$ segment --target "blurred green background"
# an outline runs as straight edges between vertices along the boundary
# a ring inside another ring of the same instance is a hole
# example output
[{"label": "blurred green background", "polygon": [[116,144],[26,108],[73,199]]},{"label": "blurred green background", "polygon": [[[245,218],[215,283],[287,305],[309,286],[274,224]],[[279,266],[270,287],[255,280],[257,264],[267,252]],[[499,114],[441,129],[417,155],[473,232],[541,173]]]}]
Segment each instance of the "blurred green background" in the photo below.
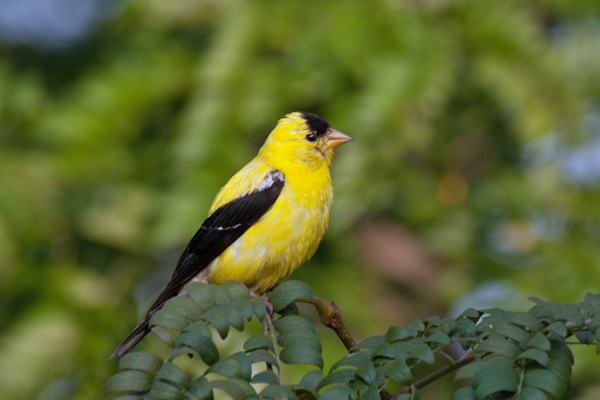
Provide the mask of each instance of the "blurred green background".
[{"label": "blurred green background", "polygon": [[[279,118],[293,110],[314,111],[357,140],[338,149],[332,168],[336,196],[330,228],[315,257],[292,276],[311,284],[316,295],[337,303],[358,340],[419,317],[455,315],[467,307],[499,306],[512,310],[529,309],[528,295],[556,301],[579,302],[586,291],[600,292],[600,2],[593,0],[374,0],[318,1],[169,0],[125,1],[7,0],[0,3],[0,399],[102,399],[103,385],[118,365],[109,357],[164,285],[180,253],[203,220],[216,191],[253,156]],[[570,399],[600,399],[600,360],[593,349],[575,345],[576,361]],[[324,340],[326,368],[345,351],[332,333],[318,326]],[[448,379],[423,390],[424,399],[447,399],[453,384]],[[150,335],[139,348],[160,350],[161,343]]]}]

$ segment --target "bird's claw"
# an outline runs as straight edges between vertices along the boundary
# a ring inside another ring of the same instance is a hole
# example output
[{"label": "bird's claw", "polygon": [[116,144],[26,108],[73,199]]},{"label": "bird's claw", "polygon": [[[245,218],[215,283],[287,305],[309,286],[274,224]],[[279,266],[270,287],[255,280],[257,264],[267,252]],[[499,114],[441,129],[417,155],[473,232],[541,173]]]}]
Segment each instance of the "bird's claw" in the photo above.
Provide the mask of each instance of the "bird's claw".
[{"label": "bird's claw", "polygon": [[268,297],[265,295],[260,295],[250,291],[251,296],[254,298],[261,298],[264,302],[266,307],[267,313],[271,321],[274,321],[274,312],[273,305],[268,301]]}]

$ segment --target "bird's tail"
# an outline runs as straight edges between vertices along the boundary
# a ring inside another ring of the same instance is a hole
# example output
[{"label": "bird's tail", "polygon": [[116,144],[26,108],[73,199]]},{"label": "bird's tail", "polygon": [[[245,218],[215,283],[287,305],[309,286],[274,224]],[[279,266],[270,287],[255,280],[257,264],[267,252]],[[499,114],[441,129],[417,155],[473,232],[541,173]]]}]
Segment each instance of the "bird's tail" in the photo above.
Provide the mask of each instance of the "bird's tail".
[{"label": "bird's tail", "polygon": [[129,352],[150,332],[149,323],[152,314],[145,316],[142,320],[131,333],[117,348],[111,355],[111,359],[117,356],[121,357]]}]

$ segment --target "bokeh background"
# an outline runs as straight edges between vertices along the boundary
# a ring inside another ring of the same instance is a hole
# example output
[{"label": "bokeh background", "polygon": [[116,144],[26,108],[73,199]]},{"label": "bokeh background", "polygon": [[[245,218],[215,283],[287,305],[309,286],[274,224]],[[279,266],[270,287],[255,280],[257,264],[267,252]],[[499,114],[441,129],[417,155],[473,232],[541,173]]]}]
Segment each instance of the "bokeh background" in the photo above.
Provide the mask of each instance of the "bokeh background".
[{"label": "bokeh background", "polygon": [[[311,285],[317,295],[337,303],[357,340],[385,332],[388,326],[434,315],[455,315],[469,306],[527,310],[529,295],[557,301],[579,302],[586,291],[600,292],[600,3],[596,0],[349,0],[343,1],[145,0],[143,1],[0,0],[0,399],[102,399],[104,382],[116,371],[117,361],[108,358],[165,283],[179,255],[204,218],[214,195],[230,176],[251,159],[279,118],[295,109],[318,113],[357,140],[338,149],[332,168],[336,196],[330,228],[315,257],[293,275]],[[570,399],[600,399],[600,359],[592,348],[574,346],[576,361]],[[327,367],[345,351],[333,334],[321,327]],[[447,379],[422,391],[425,399],[446,399],[453,383]],[[159,349],[162,344],[150,336],[139,348]]]}]

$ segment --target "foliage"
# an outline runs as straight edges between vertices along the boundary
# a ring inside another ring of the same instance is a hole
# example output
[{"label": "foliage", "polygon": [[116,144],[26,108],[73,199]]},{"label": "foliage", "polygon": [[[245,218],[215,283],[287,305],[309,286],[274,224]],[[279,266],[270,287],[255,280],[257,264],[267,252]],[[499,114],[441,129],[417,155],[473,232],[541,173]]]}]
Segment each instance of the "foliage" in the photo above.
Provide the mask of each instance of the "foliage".
[{"label": "foliage", "polygon": [[[104,391],[112,398],[184,399],[213,399],[213,389],[223,390],[233,399],[368,399],[397,398],[403,400],[420,398],[419,389],[446,374],[462,367],[454,376],[457,381],[470,380],[471,384],[455,391],[452,400],[517,398],[522,400],[565,399],[570,382],[574,357],[565,340],[575,336],[580,344],[594,345],[600,354],[600,294],[587,294],[584,301],[577,304],[548,302],[535,298],[536,305],[527,312],[510,312],[497,308],[480,311],[470,308],[456,318],[432,317],[424,320],[416,319],[404,327],[392,326],[385,335],[372,336],[350,348],[349,354],[338,360],[324,375],[320,342],[311,323],[297,314],[294,300],[309,301],[313,299],[312,290],[302,282],[286,281],[269,295],[269,300],[279,317],[274,324],[277,339],[269,337],[268,332],[250,337],[241,350],[222,357],[214,342],[210,325],[222,339],[226,339],[230,327],[243,331],[245,321],[255,317],[269,322],[265,300],[254,297],[237,282],[230,281],[221,286],[192,283],[186,289],[189,296],[171,299],[151,320],[152,329],[174,348],[166,362],[151,353],[133,352],[121,357],[118,373],[109,379]],[[280,362],[288,364],[311,364],[319,369],[307,372],[297,384],[283,384]],[[197,378],[191,379],[174,361],[182,355],[201,359],[207,366]],[[434,364],[436,354],[445,356],[450,361],[447,366],[420,380],[413,375],[413,368],[421,363]],[[462,354],[456,362],[446,352],[456,344],[461,346]],[[385,389],[400,384],[399,395],[392,395]],[[255,368],[256,364],[267,368],[259,371]],[[252,384],[262,384],[259,390]]]},{"label": "foliage", "polygon": [[[107,12],[87,34],[63,49],[43,49],[0,42],[0,399],[82,400],[101,397],[102,386],[118,368],[108,357],[167,282],[179,255],[204,218],[214,196],[227,179],[253,157],[278,118],[293,110],[314,111],[357,140],[337,150],[332,167],[335,195],[330,228],[315,256],[298,270],[294,278],[308,282],[317,295],[337,302],[357,340],[429,315],[452,315],[468,307],[524,310],[528,294],[563,302],[576,302],[600,283],[600,178],[596,146],[600,89],[600,3],[596,0],[352,0],[323,2],[282,0],[89,0],[72,7],[52,0],[0,1],[29,18],[24,27],[29,30],[50,3],[60,7],[47,15],[58,18],[75,8],[91,9],[93,3],[104,3]],[[575,400],[600,398],[596,358],[577,348],[571,395]],[[341,358],[343,349],[321,336],[325,369]],[[429,400],[447,397],[454,387],[447,379],[421,395]],[[141,349],[159,351],[163,342],[148,340]],[[37,28],[48,36],[68,24]],[[0,27],[19,21],[1,12]],[[290,380],[301,381],[292,370]]]}]

